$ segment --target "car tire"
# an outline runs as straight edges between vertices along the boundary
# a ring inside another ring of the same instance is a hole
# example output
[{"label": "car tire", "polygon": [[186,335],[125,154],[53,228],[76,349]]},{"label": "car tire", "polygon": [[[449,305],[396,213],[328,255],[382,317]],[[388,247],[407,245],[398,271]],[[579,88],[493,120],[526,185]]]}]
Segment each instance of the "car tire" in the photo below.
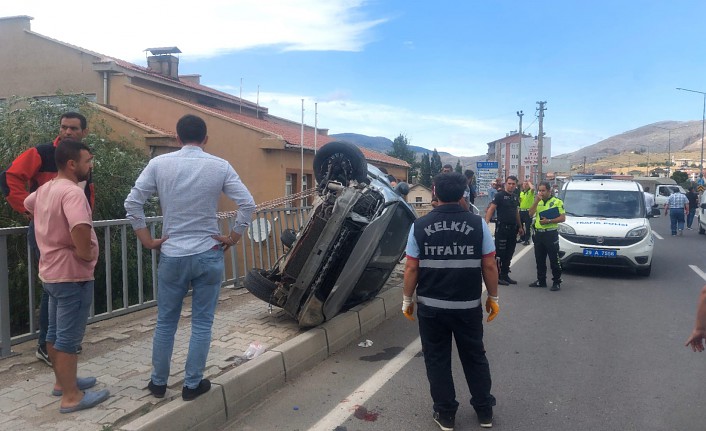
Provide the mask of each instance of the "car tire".
[{"label": "car tire", "polygon": [[292,248],[293,245],[296,239],[297,235],[295,231],[291,229],[285,229],[281,234],[280,239],[283,245],[288,248]]},{"label": "car tire", "polygon": [[251,293],[258,298],[270,304],[277,305],[273,299],[273,294],[277,287],[277,285],[266,277],[267,271],[258,269],[252,269],[246,276],[244,282],[244,287]]},{"label": "car tire", "polygon": [[362,152],[357,146],[346,142],[334,141],[325,145],[316,153],[313,163],[314,174],[319,185],[328,181],[337,181],[347,187],[351,180],[368,183],[367,170],[367,162]]},{"label": "car tire", "polygon": [[636,271],[637,275],[646,277],[650,276],[651,272],[651,263],[648,267],[644,268],[638,268]]},{"label": "car tire", "polygon": [[704,229],[704,227],[700,224],[699,223],[698,233],[702,235],[706,234],[706,229]]}]

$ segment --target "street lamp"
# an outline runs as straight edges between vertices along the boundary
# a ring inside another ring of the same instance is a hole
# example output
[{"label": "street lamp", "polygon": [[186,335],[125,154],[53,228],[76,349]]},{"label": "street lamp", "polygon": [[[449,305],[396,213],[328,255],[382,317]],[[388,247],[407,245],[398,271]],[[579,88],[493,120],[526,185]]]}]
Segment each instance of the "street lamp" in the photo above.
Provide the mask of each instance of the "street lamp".
[{"label": "street lamp", "polygon": [[682,88],[676,88],[679,90],[697,93],[703,95],[703,102],[702,125],[701,147],[700,166],[700,171],[698,183],[700,185],[704,185],[703,172],[704,145],[704,126],[706,122],[706,92]]},{"label": "street lamp", "polygon": [[672,128],[668,128],[659,126],[655,126],[653,127],[668,131],[668,151],[667,172],[667,177],[670,178],[671,176],[671,131],[674,130],[686,127],[685,125],[683,126]]}]

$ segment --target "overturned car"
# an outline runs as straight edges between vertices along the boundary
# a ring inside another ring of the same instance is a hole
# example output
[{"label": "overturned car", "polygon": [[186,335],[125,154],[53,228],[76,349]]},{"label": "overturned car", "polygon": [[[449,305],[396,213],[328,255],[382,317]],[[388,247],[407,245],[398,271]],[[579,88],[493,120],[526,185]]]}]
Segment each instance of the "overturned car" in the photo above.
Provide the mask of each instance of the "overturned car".
[{"label": "overturned car", "polygon": [[313,165],[318,195],[309,219],[298,234],[282,235],[282,240],[289,249],[271,270],[254,269],[247,274],[244,282],[245,288],[260,299],[280,308],[297,320],[301,327],[312,327],[332,318],[339,313],[374,297],[380,290],[403,255],[409,229],[416,217],[415,210],[403,199],[409,190],[407,183],[400,183],[393,187],[383,172],[368,164],[358,146],[343,142],[331,142],[322,147],[315,156]]}]

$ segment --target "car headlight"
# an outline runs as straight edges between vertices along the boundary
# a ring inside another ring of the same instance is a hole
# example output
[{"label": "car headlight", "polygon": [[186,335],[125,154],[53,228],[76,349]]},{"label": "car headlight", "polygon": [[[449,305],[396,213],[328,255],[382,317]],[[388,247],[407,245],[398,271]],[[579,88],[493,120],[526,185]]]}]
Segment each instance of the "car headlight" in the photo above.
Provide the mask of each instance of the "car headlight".
[{"label": "car headlight", "polygon": [[566,224],[560,223],[558,225],[558,232],[561,234],[574,235],[576,234],[574,229],[570,226]]},{"label": "car headlight", "polygon": [[649,230],[645,227],[639,227],[631,230],[626,234],[626,238],[642,238],[646,236]]}]

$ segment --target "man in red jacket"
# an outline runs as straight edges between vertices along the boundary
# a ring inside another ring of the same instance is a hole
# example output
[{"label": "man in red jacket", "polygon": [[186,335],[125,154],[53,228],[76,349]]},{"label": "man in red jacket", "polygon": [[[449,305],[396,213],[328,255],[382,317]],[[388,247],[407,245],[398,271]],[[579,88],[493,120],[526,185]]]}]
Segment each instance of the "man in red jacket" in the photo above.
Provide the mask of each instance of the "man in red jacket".
[{"label": "man in red jacket", "polygon": [[[58,136],[53,141],[30,148],[18,156],[6,171],[0,173],[0,186],[10,206],[19,213],[24,215],[30,220],[28,232],[28,238],[30,246],[37,261],[40,257],[34,233],[34,224],[27,210],[24,206],[24,201],[30,193],[57,176],[57,168],[55,158],[55,149],[61,140],[70,139],[80,142],[88,134],[87,121],[83,115],[75,112],[66,112],[60,118],[60,127]],[[40,308],[40,329],[36,357],[51,366],[52,364],[46,349],[46,337],[48,322],[48,294],[43,290]],[[80,185],[84,190],[90,206],[94,209],[94,189],[90,174],[88,179]],[[77,354],[82,350],[80,345]]]}]

